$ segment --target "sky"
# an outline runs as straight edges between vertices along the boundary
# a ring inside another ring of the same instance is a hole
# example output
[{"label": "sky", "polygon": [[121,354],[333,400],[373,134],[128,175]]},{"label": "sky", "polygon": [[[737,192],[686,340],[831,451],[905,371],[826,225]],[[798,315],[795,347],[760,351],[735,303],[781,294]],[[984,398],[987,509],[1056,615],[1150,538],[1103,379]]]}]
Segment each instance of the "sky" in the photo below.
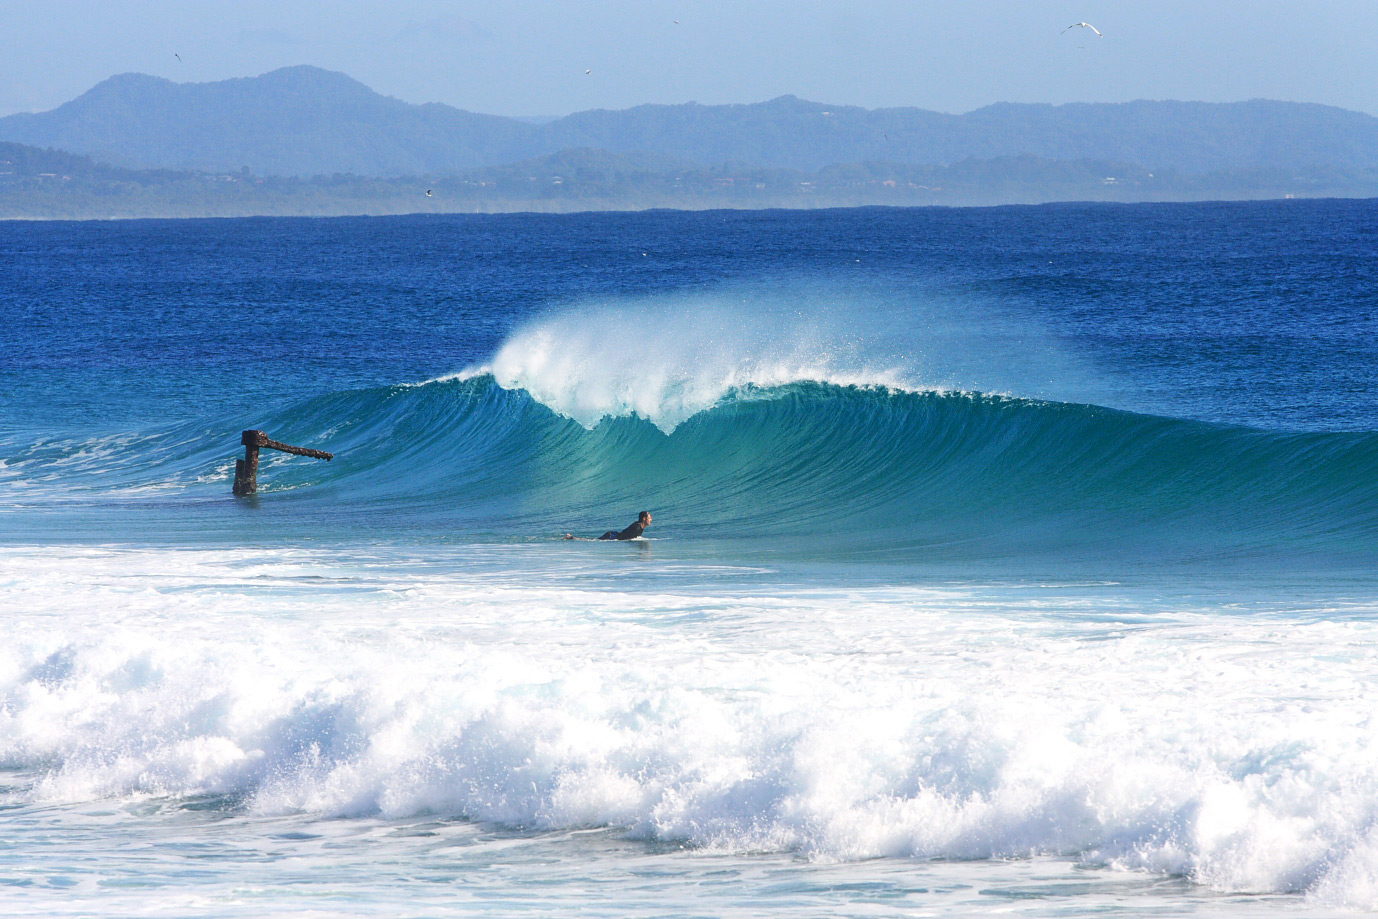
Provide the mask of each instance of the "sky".
[{"label": "sky", "polygon": [[[52,109],[115,73],[142,72],[186,83],[256,75],[287,65],[309,64],[343,72],[381,92],[413,103],[442,102],[473,111],[507,115],[551,116],[595,108],[620,109],[643,103],[749,103],[790,94],[821,102],[877,107],[914,106],[958,114],[996,102],[1113,102],[1144,98],[1223,101],[1263,98],[1325,103],[1378,115],[1378,0],[1174,0],[1121,2],[1046,0],[912,0],[756,2],[749,0],[569,0],[562,2],[419,0],[306,2],[293,0],[0,0],[0,114]],[[1105,36],[1099,39],[1087,29],[1061,30],[1076,21],[1091,21]]]}]

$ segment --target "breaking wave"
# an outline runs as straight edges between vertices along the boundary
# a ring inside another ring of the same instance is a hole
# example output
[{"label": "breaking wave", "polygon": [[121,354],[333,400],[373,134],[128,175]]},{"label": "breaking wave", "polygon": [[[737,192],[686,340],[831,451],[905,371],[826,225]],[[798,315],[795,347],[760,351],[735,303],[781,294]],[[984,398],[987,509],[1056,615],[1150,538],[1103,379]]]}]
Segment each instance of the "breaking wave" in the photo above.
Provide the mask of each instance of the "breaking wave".
[{"label": "breaking wave", "polygon": [[[1366,432],[1286,433],[1135,414],[1094,406],[960,392],[913,391],[875,382],[725,380],[702,396],[675,395],[669,416],[619,396],[601,404],[587,393],[544,394],[509,388],[491,372],[471,376],[332,394],[278,412],[266,422],[276,437],[338,453],[332,464],[265,456],[264,495],[327,506],[380,507],[473,538],[599,528],[644,506],[656,510],[659,533],[684,538],[788,539],[796,548],[845,540],[847,551],[1002,557],[1120,553],[1147,558],[1210,558],[1281,552],[1329,564],[1368,563],[1378,547],[1378,435]],[[143,493],[205,495],[225,493],[237,430],[228,425],[218,430],[197,426],[140,437],[45,442],[10,451],[4,471],[21,500],[46,493],[133,500]]]}]

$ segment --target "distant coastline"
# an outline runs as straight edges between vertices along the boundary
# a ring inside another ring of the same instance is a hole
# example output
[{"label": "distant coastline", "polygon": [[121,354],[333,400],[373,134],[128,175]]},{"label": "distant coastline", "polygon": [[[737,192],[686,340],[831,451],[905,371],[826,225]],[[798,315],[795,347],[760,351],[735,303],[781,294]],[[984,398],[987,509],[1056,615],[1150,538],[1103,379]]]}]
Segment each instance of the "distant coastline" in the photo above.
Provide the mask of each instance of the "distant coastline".
[{"label": "distant coastline", "polygon": [[378,216],[427,213],[488,213],[740,209],[808,209],[869,206],[986,206],[1067,202],[1150,202],[1349,197],[1378,197],[1378,176],[1331,176],[1304,181],[1276,170],[1192,176],[1171,171],[1151,174],[1142,167],[1091,161],[1058,162],[1026,157],[968,161],[944,167],[917,167],[883,163],[829,168],[815,173],[742,167],[655,170],[630,157],[585,150],[454,176],[375,178],[347,175],[305,178],[110,167],[69,153],[0,143],[0,220],[37,220],[278,216]]},{"label": "distant coastline", "polygon": [[110,219],[142,217],[299,216],[855,207],[860,206],[978,206],[1079,201],[1129,202],[1378,197],[1378,118],[1327,106],[1259,100],[1239,103],[1141,102],[1119,104],[995,105],[962,116],[912,109],[869,110],[783,97],[760,104],[649,106],[544,119],[516,119],[470,113],[442,105],[413,105],[380,95],[342,74],[302,66],[220,83],[181,84],[133,73],[113,77],[51,112],[0,117],[0,219]]}]

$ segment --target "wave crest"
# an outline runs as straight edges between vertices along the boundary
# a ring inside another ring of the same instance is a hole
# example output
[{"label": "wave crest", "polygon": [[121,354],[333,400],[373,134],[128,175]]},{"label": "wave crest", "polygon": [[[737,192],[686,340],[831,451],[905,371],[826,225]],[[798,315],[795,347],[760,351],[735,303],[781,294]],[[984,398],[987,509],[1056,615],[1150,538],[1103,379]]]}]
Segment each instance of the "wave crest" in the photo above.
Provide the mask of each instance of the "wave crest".
[{"label": "wave crest", "polygon": [[524,391],[554,411],[591,429],[604,419],[637,415],[669,433],[690,417],[715,407],[732,394],[808,381],[847,385],[875,385],[901,389],[921,388],[897,368],[860,359],[855,344],[812,321],[783,326],[775,319],[702,305],[691,324],[680,316],[652,311],[629,319],[625,313],[569,314],[538,322],[512,334],[489,363],[463,372],[461,379],[489,373],[504,388]]}]

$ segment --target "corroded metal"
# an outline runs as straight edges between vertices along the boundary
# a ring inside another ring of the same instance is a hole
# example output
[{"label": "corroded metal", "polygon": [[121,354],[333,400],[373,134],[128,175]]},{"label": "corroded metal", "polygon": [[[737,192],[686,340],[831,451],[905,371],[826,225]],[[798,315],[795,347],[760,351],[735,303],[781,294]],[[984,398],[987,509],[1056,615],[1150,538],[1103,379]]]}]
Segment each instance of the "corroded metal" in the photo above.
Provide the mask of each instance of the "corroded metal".
[{"label": "corroded metal", "polygon": [[259,452],[261,448],[273,449],[290,454],[329,460],[333,460],[334,454],[324,451],[293,446],[271,439],[262,430],[246,430],[242,432],[241,441],[245,448],[245,458],[237,461],[233,489],[234,496],[246,496],[256,493]]}]

